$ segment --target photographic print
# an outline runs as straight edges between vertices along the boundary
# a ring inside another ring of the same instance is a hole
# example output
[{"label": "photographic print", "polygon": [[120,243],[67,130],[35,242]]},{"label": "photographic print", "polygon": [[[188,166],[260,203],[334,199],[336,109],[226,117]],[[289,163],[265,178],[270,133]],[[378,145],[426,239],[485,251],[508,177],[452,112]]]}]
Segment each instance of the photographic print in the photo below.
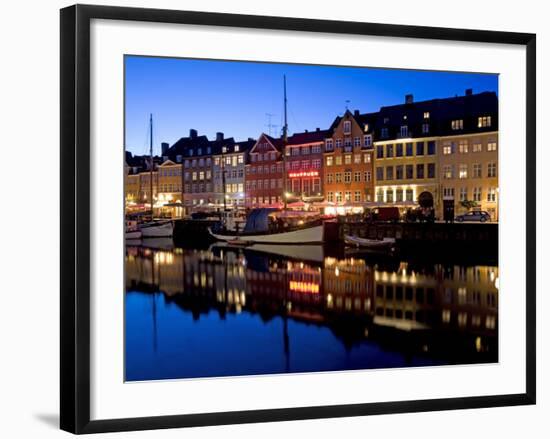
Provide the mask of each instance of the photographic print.
[{"label": "photographic print", "polygon": [[498,75],[494,74],[151,57],[125,55],[125,380],[136,381],[489,363],[498,362],[498,196]]}]

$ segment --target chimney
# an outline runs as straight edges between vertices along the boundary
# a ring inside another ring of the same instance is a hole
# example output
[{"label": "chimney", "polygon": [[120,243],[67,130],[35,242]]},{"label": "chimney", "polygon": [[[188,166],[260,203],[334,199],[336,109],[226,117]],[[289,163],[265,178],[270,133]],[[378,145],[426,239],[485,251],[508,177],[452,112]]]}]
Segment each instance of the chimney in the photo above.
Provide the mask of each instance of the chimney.
[{"label": "chimney", "polygon": [[190,129],[189,133],[189,137],[193,139],[197,138],[198,133],[197,130],[193,129]]},{"label": "chimney", "polygon": [[255,142],[255,139],[251,137],[248,137],[248,141]]},{"label": "chimney", "polygon": [[316,132],[319,132],[320,130],[320,129],[318,126],[316,129]]},{"label": "chimney", "polygon": [[359,110],[355,109],[357,110],[354,110],[354,116],[357,117],[358,117],[360,113]]},{"label": "chimney", "polygon": [[305,133],[308,133],[308,129],[305,129]]},{"label": "chimney", "polygon": [[217,132],[216,135],[216,141],[223,141],[224,137],[224,133],[222,132]]},{"label": "chimney", "polygon": [[469,88],[465,90],[465,94],[466,96],[470,96],[474,93],[473,92],[472,88]]},{"label": "chimney", "polygon": [[166,156],[167,151],[169,148],[169,144],[166,142],[162,142],[161,145],[162,156]]},{"label": "chimney", "polygon": [[413,102],[413,94],[407,94],[405,97],[405,103],[408,104],[412,104]]}]

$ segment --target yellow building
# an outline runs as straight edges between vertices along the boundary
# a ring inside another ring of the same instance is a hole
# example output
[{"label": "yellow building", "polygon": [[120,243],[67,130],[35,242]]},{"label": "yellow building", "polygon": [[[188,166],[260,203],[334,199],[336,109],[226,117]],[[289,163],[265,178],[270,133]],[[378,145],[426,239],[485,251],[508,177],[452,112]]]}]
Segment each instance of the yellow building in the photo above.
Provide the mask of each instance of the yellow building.
[{"label": "yellow building", "polygon": [[429,192],[436,199],[438,190],[437,177],[436,138],[432,137],[394,139],[386,141],[376,141],[374,149],[375,159],[375,201],[381,205],[385,204],[403,207],[412,207],[417,205],[418,196],[424,192]]},{"label": "yellow building", "polygon": [[441,200],[454,200],[454,212],[460,214],[472,209],[478,209],[488,212],[491,216],[491,220],[498,221],[498,132],[494,131],[480,134],[474,134],[444,137],[439,143],[438,150],[440,172]]},{"label": "yellow building", "polygon": [[165,160],[158,168],[158,182],[159,186],[158,197],[155,204],[155,208],[158,209],[159,216],[175,218],[180,218],[183,212],[182,199],[183,199],[182,188],[182,165],[169,160]]}]

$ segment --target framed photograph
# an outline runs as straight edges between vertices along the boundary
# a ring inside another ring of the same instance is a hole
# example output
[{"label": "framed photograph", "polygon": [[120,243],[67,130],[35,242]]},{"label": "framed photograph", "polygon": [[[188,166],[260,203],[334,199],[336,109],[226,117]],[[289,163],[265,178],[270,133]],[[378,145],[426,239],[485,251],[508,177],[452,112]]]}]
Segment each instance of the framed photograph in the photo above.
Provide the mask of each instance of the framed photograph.
[{"label": "framed photograph", "polygon": [[61,10],[61,428],[74,433],[87,433],[535,404],[535,38],[533,34],[195,12],[76,5]]}]

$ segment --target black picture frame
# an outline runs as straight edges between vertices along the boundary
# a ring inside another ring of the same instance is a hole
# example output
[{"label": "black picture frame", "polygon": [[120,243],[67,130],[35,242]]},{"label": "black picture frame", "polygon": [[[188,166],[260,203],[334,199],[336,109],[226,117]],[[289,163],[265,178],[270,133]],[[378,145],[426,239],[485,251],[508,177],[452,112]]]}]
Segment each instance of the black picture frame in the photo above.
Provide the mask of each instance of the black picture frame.
[{"label": "black picture frame", "polygon": [[[61,238],[60,363],[60,425],[62,429],[76,434],[152,429],[337,417],[535,404],[536,398],[535,306],[536,252],[536,178],[535,169],[536,145],[536,34],[504,32],[305,19],[119,7],[76,5],[61,10],[60,30],[61,140]],[[90,23],[92,19],[120,20],[299,31],[457,41],[512,44],[526,47],[526,186],[526,336],[526,392],[516,394],[341,405],[144,417],[123,419],[90,420],[90,159]]]}]

